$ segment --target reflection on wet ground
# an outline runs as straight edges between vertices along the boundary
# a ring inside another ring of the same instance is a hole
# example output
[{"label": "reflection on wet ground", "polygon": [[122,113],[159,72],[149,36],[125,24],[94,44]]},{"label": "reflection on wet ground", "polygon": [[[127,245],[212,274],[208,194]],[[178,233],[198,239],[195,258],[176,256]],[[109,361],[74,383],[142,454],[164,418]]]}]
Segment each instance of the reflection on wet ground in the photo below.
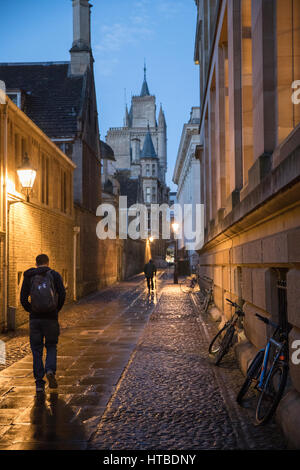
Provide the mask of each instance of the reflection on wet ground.
[{"label": "reflection on wet ground", "polygon": [[32,374],[32,359],[29,355],[0,372],[0,450],[49,450],[53,449],[62,450],[86,449],[88,440],[95,431],[108,402],[115,389],[121,375],[126,366],[153,309],[158,301],[161,289],[166,281],[160,272],[156,291],[147,296],[145,284],[141,277],[129,282],[120,284],[82,300],[74,308],[85,312],[83,319],[74,326],[63,330],[60,339],[58,353],[58,367],[57,376],[59,384],[58,393],[51,393],[46,389],[46,395],[35,397],[35,389]]}]

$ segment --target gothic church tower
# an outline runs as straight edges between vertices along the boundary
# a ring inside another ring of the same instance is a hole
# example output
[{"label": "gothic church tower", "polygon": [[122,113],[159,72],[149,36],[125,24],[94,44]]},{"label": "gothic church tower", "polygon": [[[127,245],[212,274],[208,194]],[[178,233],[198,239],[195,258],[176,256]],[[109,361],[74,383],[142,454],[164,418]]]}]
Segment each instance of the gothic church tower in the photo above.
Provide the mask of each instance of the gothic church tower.
[{"label": "gothic church tower", "polygon": [[[126,107],[125,111],[124,126],[117,128],[110,128],[107,134],[106,139],[107,144],[113,149],[116,161],[115,166],[117,173],[125,174],[132,180],[139,180],[143,195],[143,201],[135,201],[138,202],[166,202],[168,190],[165,183],[165,179],[167,168],[167,127],[164,113],[161,105],[157,121],[156,97],[150,94],[146,74],[146,65],[144,68],[144,78],[141,90],[140,95],[132,97],[131,102],[130,110]],[[151,197],[149,201],[149,190],[147,185],[145,186],[144,177],[149,178],[151,172]],[[150,155],[146,155],[147,150],[151,149]],[[152,175],[152,166],[155,170]],[[157,181],[154,185],[154,179]]]}]

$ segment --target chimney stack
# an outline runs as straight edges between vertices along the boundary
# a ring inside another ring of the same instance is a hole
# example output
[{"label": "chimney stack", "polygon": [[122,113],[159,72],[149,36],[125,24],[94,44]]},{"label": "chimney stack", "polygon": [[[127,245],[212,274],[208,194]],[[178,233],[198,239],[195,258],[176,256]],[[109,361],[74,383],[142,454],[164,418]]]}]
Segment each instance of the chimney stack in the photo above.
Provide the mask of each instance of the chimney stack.
[{"label": "chimney stack", "polygon": [[71,57],[71,75],[83,75],[88,67],[91,67],[93,60],[91,45],[91,11],[92,5],[90,5],[88,0],[72,0],[73,6],[73,43],[70,51]]}]

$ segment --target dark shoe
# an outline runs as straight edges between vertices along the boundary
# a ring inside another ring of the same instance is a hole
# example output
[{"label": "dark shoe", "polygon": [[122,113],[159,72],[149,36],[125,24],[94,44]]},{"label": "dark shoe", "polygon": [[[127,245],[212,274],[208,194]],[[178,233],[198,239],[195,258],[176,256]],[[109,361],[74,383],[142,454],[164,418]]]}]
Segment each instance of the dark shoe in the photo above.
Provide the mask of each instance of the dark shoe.
[{"label": "dark shoe", "polygon": [[58,387],[57,381],[56,380],[55,375],[52,371],[48,371],[46,374],[47,379],[49,384],[49,388],[54,389]]}]

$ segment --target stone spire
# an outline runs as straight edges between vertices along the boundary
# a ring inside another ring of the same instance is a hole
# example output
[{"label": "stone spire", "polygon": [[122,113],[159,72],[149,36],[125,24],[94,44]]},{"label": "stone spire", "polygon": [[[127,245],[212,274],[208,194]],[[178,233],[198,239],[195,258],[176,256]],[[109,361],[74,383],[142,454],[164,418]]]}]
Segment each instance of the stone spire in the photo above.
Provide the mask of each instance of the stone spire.
[{"label": "stone spire", "polygon": [[129,127],[129,123],[130,121],[128,109],[127,105],[126,103],[125,114],[124,121],[124,125],[125,127]]},{"label": "stone spire", "polygon": [[159,127],[166,127],[166,122],[164,112],[162,108],[162,104],[160,104],[160,109],[159,113],[158,122]]},{"label": "stone spire", "polygon": [[83,75],[88,67],[90,67],[93,61],[91,45],[91,6],[88,0],[72,0],[73,6],[73,43],[70,51],[71,55],[71,75]]},{"label": "stone spire", "polygon": [[150,96],[150,94],[147,82],[146,75],[146,63],[144,63],[144,79],[140,95],[141,97],[146,96]]},{"label": "stone spire", "polygon": [[149,123],[148,125],[148,128],[144,143],[141,155],[141,158],[157,158],[157,155],[155,150],[154,147],[150,131]]}]

